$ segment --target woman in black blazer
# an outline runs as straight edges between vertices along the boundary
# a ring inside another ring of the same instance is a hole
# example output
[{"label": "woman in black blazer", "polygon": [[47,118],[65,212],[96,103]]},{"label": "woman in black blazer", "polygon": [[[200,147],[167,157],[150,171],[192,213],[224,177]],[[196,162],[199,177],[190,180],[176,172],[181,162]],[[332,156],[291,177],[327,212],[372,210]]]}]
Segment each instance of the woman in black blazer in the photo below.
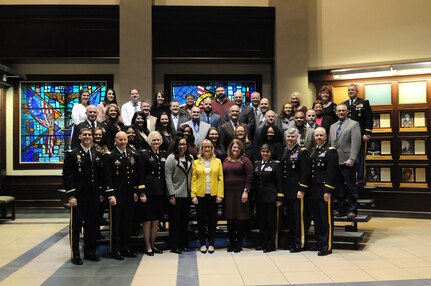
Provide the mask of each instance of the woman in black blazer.
[{"label": "woman in black blazer", "polygon": [[155,241],[157,234],[159,223],[163,216],[163,203],[166,196],[165,171],[166,151],[160,150],[159,148],[162,142],[162,137],[159,132],[153,131],[148,135],[147,142],[150,148],[141,151],[138,159],[137,174],[139,181],[138,192],[140,197],[140,201],[143,203],[141,211],[142,218],[144,225],[143,229],[145,245],[144,253],[152,257],[156,253],[163,253],[155,247]]},{"label": "woman in black blazer", "polygon": [[281,206],[284,197],[284,193],[282,189],[282,178],[280,170],[279,162],[271,159],[271,147],[267,144],[263,144],[260,149],[261,160],[255,162],[253,192],[256,205],[256,212],[259,229],[260,245],[256,247],[256,250],[262,250],[265,252],[275,251],[275,239],[277,219],[277,207]]}]

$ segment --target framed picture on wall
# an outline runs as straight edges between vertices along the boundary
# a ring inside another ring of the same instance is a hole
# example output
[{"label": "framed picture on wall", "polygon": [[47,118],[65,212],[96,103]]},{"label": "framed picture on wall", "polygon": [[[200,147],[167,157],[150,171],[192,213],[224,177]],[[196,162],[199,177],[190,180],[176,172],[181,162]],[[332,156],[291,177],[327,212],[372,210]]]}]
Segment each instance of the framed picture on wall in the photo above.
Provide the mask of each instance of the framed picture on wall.
[{"label": "framed picture on wall", "polygon": [[378,139],[373,139],[368,142],[367,141],[366,158],[368,160],[390,160],[392,159],[391,148],[391,142],[390,140]]},{"label": "framed picture on wall", "polygon": [[399,114],[399,120],[400,131],[403,132],[427,131],[426,116],[426,112],[424,111],[401,111]]},{"label": "framed picture on wall", "polygon": [[391,113],[389,112],[376,112],[374,113],[373,114],[373,132],[375,133],[388,132],[392,132],[391,123]]},{"label": "framed picture on wall", "polygon": [[403,160],[425,160],[427,159],[426,148],[426,138],[420,139],[406,138],[402,138],[400,141],[400,159]]},{"label": "framed picture on wall", "polygon": [[424,166],[406,166],[401,168],[400,187],[426,188],[428,187],[426,176],[427,168]]},{"label": "framed picture on wall", "polygon": [[391,168],[387,167],[375,166],[367,166],[366,171],[366,181],[367,179],[366,186],[371,186],[392,187],[391,174]]}]

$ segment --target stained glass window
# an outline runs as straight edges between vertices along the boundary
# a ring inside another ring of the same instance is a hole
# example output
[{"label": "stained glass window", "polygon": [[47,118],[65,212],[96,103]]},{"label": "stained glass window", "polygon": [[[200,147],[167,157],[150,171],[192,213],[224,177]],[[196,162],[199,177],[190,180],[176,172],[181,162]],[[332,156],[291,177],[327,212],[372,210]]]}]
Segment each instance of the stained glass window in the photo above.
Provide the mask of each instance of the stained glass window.
[{"label": "stained glass window", "polygon": [[80,81],[69,82],[64,81],[60,82],[21,82],[20,91],[20,163],[59,163],[63,161],[64,157],[64,150],[68,148],[70,141],[72,120],[71,119],[71,111],[75,103],[78,103],[79,91],[83,88],[87,88],[90,93],[90,103],[96,105],[102,100],[106,93],[107,85],[107,81]]},{"label": "stained glass window", "polygon": [[172,98],[178,100],[181,106],[184,106],[186,102],[185,99],[188,94],[192,94],[195,98],[196,105],[200,105],[201,100],[198,98],[214,97],[216,87],[220,85],[224,86],[226,93],[229,99],[233,100],[233,94],[237,91],[241,91],[244,96],[246,105],[250,102],[250,97],[251,93],[255,91],[256,85],[256,81],[237,81],[215,82],[206,82],[198,81],[194,82],[172,81],[171,84],[171,90]]}]

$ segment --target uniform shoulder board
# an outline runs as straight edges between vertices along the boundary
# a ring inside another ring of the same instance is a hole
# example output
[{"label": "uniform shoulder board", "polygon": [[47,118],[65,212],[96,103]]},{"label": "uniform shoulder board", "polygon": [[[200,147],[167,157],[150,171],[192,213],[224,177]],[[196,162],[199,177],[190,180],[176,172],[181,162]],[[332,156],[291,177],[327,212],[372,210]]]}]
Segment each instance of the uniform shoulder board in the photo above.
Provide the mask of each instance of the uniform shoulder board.
[{"label": "uniform shoulder board", "polygon": [[69,149],[64,152],[66,153],[70,153],[74,150],[71,149]]},{"label": "uniform shoulder board", "polygon": [[307,150],[307,148],[303,147],[301,147],[301,151]]},{"label": "uniform shoulder board", "polygon": [[330,146],[332,147],[327,148],[330,150],[335,151],[336,149],[337,148]]},{"label": "uniform shoulder board", "polygon": [[275,161],[277,164],[281,162],[279,160],[275,160]]},{"label": "uniform shoulder board", "polygon": [[105,153],[106,155],[110,155],[112,153],[110,151],[106,151]]},{"label": "uniform shoulder board", "polygon": [[260,161],[261,160],[256,160],[255,163],[259,163]]}]

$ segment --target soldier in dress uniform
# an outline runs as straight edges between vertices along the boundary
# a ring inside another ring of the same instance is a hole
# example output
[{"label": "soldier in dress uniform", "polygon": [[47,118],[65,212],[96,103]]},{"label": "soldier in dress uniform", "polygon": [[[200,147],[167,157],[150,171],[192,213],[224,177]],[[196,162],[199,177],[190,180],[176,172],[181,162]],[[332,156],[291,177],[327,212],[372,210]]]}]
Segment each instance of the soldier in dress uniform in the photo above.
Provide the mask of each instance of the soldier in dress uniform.
[{"label": "soldier in dress uniform", "polygon": [[145,247],[144,253],[150,256],[154,256],[154,253],[163,253],[155,245],[155,241],[159,225],[159,221],[163,218],[164,212],[163,208],[166,195],[166,186],[164,168],[167,156],[166,151],[158,149],[162,142],[162,137],[158,131],[153,131],[148,135],[147,142],[150,147],[149,149],[142,150],[138,159],[137,174],[139,183],[138,190],[140,200],[143,204],[141,210],[142,219],[144,224],[143,228]]},{"label": "soldier in dress uniform", "polygon": [[77,265],[82,265],[83,263],[80,257],[79,244],[79,237],[82,226],[84,223],[84,259],[95,261],[101,260],[96,254],[96,242],[98,231],[98,207],[102,190],[102,154],[96,151],[93,145],[92,129],[86,128],[81,128],[79,138],[81,142],[79,146],[66,152],[63,168],[63,179],[67,197],[71,212],[70,217],[70,242],[72,255],[71,262]]},{"label": "soldier in dress uniform", "polygon": [[304,200],[304,196],[308,195],[311,175],[310,166],[311,166],[309,153],[305,147],[301,147],[298,143],[298,130],[295,128],[291,128],[285,131],[286,146],[281,161],[283,180],[283,187],[285,190],[286,196],[285,196],[287,216],[287,222],[290,229],[290,253],[302,252],[305,248],[306,230],[306,218],[305,220],[306,209]]},{"label": "soldier in dress uniform", "polygon": [[121,131],[115,135],[115,148],[104,157],[105,182],[106,188],[105,194],[108,199],[110,207],[110,244],[111,258],[118,260],[123,260],[124,256],[129,257],[136,257],[136,253],[130,249],[130,238],[132,229],[133,211],[134,200],[137,199],[137,184],[135,168],[137,163],[137,157],[128,146],[128,137],[125,132]]},{"label": "soldier in dress uniform", "polygon": [[325,129],[319,126],[315,131],[314,136],[316,145],[311,152],[312,173],[311,186],[311,198],[314,217],[314,223],[316,242],[316,248],[318,251],[318,256],[325,256],[332,253],[333,239],[333,219],[332,202],[331,198],[334,191],[334,182],[336,178],[338,161],[338,155],[335,147],[330,147],[326,141],[327,137]]},{"label": "soldier in dress uniform", "polygon": [[259,229],[260,243],[256,248],[256,250],[263,250],[264,253],[275,251],[275,239],[277,228],[277,208],[281,206],[284,198],[279,161],[271,160],[271,150],[268,144],[263,144],[260,149],[260,152],[262,159],[255,162],[253,192],[256,205],[256,212]]}]

